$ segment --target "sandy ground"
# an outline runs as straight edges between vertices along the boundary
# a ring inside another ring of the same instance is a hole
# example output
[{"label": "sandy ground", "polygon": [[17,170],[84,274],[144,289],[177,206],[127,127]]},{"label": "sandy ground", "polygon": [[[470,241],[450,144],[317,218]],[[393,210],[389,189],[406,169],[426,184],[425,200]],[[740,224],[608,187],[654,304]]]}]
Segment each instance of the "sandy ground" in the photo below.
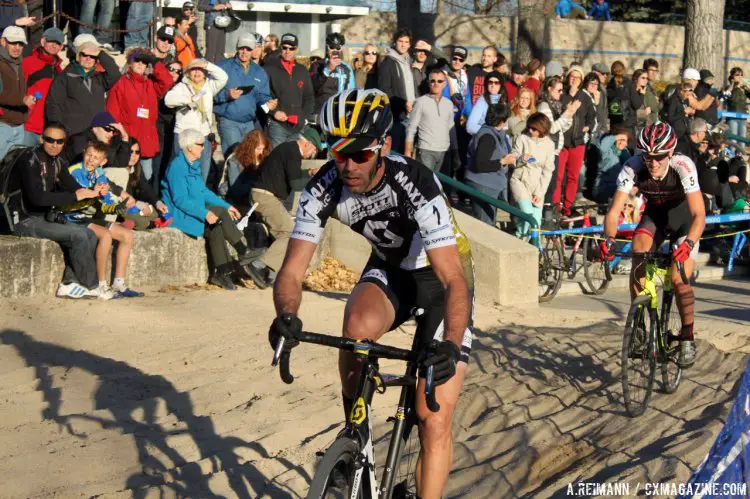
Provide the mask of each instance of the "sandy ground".
[{"label": "sandy ground", "polygon": [[[292,369],[298,377],[293,385],[284,385],[271,367],[266,328],[274,316],[270,291],[240,290],[233,293],[196,287],[162,292],[151,290],[146,298],[105,303],[63,301],[52,298],[3,301],[0,316],[0,497],[304,497],[318,453],[334,439],[342,421],[335,351],[305,344],[294,351]],[[570,482],[628,484],[631,496],[643,491],[645,482],[677,483],[686,480],[708,451],[730,407],[749,350],[750,284],[732,282],[727,289],[713,290],[717,304],[735,312],[702,315],[699,348],[700,359],[673,396],[656,391],[645,415],[633,420],[624,413],[619,377],[619,355],[626,296],[614,294],[594,299],[596,304],[569,298],[535,310],[478,308],[476,337],[470,370],[455,418],[455,461],[446,497],[550,497],[566,495]],[[345,295],[306,293],[301,312],[307,330],[336,333],[340,328]],[[385,418],[390,415],[398,394],[394,388],[374,399],[378,456],[385,455]],[[390,343],[409,347],[411,326],[386,336]],[[403,367],[383,365],[383,371],[399,372]]]}]

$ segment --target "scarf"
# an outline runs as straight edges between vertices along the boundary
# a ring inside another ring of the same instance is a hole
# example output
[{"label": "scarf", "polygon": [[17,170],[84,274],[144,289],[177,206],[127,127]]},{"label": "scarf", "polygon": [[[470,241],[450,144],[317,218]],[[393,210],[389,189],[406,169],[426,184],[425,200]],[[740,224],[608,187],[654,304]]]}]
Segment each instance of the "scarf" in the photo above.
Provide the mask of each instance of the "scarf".
[{"label": "scarf", "polygon": [[407,101],[415,101],[415,93],[413,75],[411,70],[409,57],[408,54],[400,55],[394,48],[388,48],[386,55],[396,62],[396,63],[400,78],[404,83],[406,98]]},{"label": "scarf", "polygon": [[548,99],[546,101],[550,108],[552,112],[553,116],[555,120],[559,118],[563,114],[562,104],[560,100]]},{"label": "scarf", "polygon": [[[206,111],[204,103],[204,99],[202,97],[195,102],[196,106],[202,117],[203,121],[209,121]],[[199,86],[192,81],[188,77],[187,82],[189,86],[192,90],[195,95],[200,94],[206,82]]]}]

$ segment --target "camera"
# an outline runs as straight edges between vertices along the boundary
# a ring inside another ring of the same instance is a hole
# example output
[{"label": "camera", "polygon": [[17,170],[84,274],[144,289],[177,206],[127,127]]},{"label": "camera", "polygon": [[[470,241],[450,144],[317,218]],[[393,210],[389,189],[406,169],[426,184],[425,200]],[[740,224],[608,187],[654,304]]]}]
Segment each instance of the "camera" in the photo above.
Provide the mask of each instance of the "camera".
[{"label": "camera", "polygon": [[63,213],[55,210],[49,210],[45,215],[45,220],[50,223],[65,224],[68,222]]}]

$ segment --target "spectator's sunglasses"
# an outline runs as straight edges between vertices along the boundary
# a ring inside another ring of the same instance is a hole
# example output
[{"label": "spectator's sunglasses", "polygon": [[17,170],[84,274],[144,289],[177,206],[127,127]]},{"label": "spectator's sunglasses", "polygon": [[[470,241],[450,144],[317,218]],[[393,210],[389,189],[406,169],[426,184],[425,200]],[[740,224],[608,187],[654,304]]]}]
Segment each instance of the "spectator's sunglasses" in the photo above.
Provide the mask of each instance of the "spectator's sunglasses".
[{"label": "spectator's sunglasses", "polygon": [[441,84],[445,83],[446,80],[444,79],[431,79],[429,80],[430,84]]},{"label": "spectator's sunglasses", "polygon": [[331,156],[336,163],[343,164],[350,160],[358,164],[363,164],[369,162],[376,156],[383,145],[383,143],[378,143],[378,144],[361,150],[350,153],[344,153],[336,151],[332,149],[330,151]]},{"label": "spectator's sunglasses", "polygon": [[164,42],[171,44],[175,43],[174,42],[174,41],[167,38],[158,37],[158,40]]},{"label": "spectator's sunglasses", "polygon": [[173,67],[169,69],[169,72],[172,73],[182,74],[182,68],[180,67]]},{"label": "spectator's sunglasses", "polygon": [[491,79],[489,80],[488,81],[488,85],[501,85],[501,84],[500,80],[495,79]]},{"label": "spectator's sunglasses", "polygon": [[95,61],[98,61],[99,57],[98,55],[94,55],[85,53],[82,52],[80,55],[81,58],[85,58],[83,57],[89,58]]},{"label": "spectator's sunglasses", "polygon": [[451,58],[453,61],[464,62],[465,60],[466,59],[458,56],[455,56]]},{"label": "spectator's sunglasses", "polygon": [[419,53],[426,54],[428,53],[428,51],[423,49],[415,49],[414,52],[415,54]]},{"label": "spectator's sunglasses", "polygon": [[21,46],[25,45],[25,43],[20,41],[13,42],[7,41],[8,46],[9,45],[16,46]]},{"label": "spectator's sunglasses", "polygon": [[139,155],[140,157],[141,151],[140,149],[139,149],[131,149],[131,154]]},{"label": "spectator's sunglasses", "polygon": [[366,51],[363,53],[365,56],[370,55],[377,55],[377,52],[375,51]]},{"label": "spectator's sunglasses", "polygon": [[294,51],[298,48],[296,47],[286,45],[282,45],[281,48],[282,51]]},{"label": "spectator's sunglasses", "polygon": [[65,143],[66,139],[64,138],[58,139],[43,135],[42,138],[46,143],[53,144],[62,145]]},{"label": "spectator's sunglasses", "polygon": [[109,133],[113,133],[113,134],[117,132],[117,130],[115,127],[109,126],[105,126],[107,127],[103,127],[103,130]]}]

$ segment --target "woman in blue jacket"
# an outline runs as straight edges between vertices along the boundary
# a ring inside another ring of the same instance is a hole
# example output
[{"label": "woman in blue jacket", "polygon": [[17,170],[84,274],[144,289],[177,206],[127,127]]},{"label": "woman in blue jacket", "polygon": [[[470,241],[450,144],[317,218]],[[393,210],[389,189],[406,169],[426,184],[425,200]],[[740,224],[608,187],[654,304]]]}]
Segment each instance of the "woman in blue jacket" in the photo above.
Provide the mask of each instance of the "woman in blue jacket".
[{"label": "woman in blue jacket", "polygon": [[239,211],[208,189],[203,181],[200,165],[200,160],[204,147],[209,147],[203,134],[196,129],[186,129],[179,134],[179,146],[181,151],[170,163],[162,187],[163,200],[173,217],[172,226],[193,237],[204,237],[208,240],[209,254],[214,270],[208,282],[230,290],[236,289],[233,283],[234,267],[225,242],[229,242],[237,251],[240,267],[251,263],[258,257],[249,252],[242,233],[233,222],[241,217]]}]

